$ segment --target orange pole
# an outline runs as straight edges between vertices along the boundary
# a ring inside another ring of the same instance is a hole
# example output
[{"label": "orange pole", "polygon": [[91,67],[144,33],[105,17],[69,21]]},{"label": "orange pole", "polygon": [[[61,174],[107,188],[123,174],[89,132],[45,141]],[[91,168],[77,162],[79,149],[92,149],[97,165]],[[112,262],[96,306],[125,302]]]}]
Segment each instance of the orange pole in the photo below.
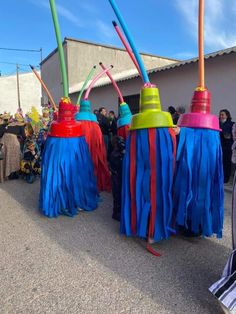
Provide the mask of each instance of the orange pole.
[{"label": "orange pole", "polygon": [[199,7],[198,26],[198,43],[199,61],[199,87],[205,89],[205,83],[204,64],[204,0],[199,0]]},{"label": "orange pole", "polygon": [[57,111],[57,107],[48,89],[43,81],[37,72],[34,68],[34,67],[30,65],[31,68],[34,73],[40,82],[49,99],[53,107],[54,111]]}]

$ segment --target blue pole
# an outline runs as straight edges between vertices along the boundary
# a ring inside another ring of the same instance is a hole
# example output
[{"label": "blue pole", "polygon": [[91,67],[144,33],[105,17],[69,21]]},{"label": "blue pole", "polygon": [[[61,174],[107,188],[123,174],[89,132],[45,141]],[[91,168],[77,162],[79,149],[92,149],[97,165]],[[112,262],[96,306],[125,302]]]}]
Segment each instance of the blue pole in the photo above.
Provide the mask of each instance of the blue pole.
[{"label": "blue pole", "polygon": [[123,30],[129,43],[131,48],[132,48],[133,52],[138,63],[143,77],[144,83],[150,83],[144,64],[136,48],[135,44],[131,35],[128,30],[127,26],[114,0],[109,0],[110,3]]}]

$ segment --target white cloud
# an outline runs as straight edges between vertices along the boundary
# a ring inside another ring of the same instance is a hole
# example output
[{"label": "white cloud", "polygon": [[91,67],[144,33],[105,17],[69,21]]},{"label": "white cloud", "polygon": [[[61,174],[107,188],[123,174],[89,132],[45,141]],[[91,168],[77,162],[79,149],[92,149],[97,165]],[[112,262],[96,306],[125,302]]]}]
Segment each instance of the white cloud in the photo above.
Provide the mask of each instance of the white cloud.
[{"label": "white cloud", "polygon": [[98,7],[97,6],[96,8],[94,4],[87,3],[89,2],[82,2],[84,1],[78,3],[81,8],[86,11],[87,11],[87,13],[94,15],[100,14],[99,13]]},{"label": "white cloud", "polygon": [[[58,15],[63,17],[76,26],[82,28],[93,29],[93,31],[101,40],[105,40],[106,41],[108,39],[114,41],[117,37],[111,23],[110,25],[109,25],[103,22],[103,20],[97,18],[98,13],[98,9],[95,7],[90,5],[90,4],[83,2],[82,2],[78,5],[88,13],[84,16],[90,16],[89,20],[94,22],[88,24],[83,20],[80,18],[81,14],[76,15],[64,6],[61,5],[57,3],[56,7],[57,9]],[[27,0],[29,1],[36,6],[43,8],[47,8],[50,13],[50,8],[49,1],[45,0]]]},{"label": "white cloud", "polygon": [[[205,3],[205,16],[204,20],[205,38],[204,37],[206,49],[213,50],[224,49],[236,45],[236,28],[232,24],[230,28],[227,24],[230,17],[234,22],[236,19],[236,5],[234,0],[207,0]],[[176,0],[176,7],[180,12],[184,18],[186,22],[186,28],[196,40],[197,38],[198,10],[198,0]],[[226,12],[230,5],[233,9],[229,18],[225,13]]]},{"label": "white cloud", "polygon": [[97,19],[95,22],[95,29],[103,38],[105,37],[109,39],[114,39],[116,38],[116,34],[112,26],[105,23],[101,20]]},{"label": "white cloud", "polygon": [[[57,4],[56,7],[58,15],[62,16],[70,22],[78,27],[83,27],[85,26],[83,22],[79,19],[77,15],[75,15],[69,10],[65,7],[59,4]],[[48,9],[49,10],[50,10],[50,6],[48,1],[44,0],[30,0],[30,2],[39,7],[43,7]]]},{"label": "white cloud", "polygon": [[73,13],[63,6],[58,4],[57,7],[58,14],[62,16],[75,25],[79,27],[84,27],[84,23],[78,18],[80,16],[78,15],[74,15]]}]

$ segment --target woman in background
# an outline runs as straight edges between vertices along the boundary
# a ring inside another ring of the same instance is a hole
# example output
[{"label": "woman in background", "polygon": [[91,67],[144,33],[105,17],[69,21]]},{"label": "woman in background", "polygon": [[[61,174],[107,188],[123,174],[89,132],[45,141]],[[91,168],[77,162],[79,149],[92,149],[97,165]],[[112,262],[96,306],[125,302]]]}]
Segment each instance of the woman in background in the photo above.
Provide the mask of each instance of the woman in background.
[{"label": "woman in background", "polygon": [[233,123],[232,120],[230,113],[227,109],[224,109],[220,111],[219,115],[220,129],[221,127],[222,131],[220,134],[221,143],[223,156],[223,163],[224,179],[224,183],[228,183],[230,178],[231,172],[231,167],[232,147],[233,142],[232,129],[234,122]]}]

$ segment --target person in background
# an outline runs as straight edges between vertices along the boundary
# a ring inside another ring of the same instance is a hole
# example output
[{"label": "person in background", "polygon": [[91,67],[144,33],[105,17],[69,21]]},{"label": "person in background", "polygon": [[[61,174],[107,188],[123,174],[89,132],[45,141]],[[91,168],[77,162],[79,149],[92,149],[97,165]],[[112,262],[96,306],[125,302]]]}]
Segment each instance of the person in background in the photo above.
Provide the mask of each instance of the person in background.
[{"label": "person in background", "polygon": [[24,131],[25,131],[26,140],[27,139],[32,139],[36,138],[34,136],[34,131],[32,126],[31,123],[26,123]]},{"label": "person in background", "polygon": [[174,124],[177,124],[179,117],[179,115],[176,110],[173,106],[169,106],[168,108],[168,112],[171,114],[173,121]]},{"label": "person in background", "polygon": [[4,113],[3,119],[5,124],[5,128],[4,133],[0,140],[0,142],[2,145],[2,151],[4,158],[0,162],[0,182],[3,182],[8,179],[12,180],[13,179],[18,179],[19,177],[20,166],[21,154],[20,141],[19,143],[18,137],[23,134],[22,128],[24,124],[23,122],[19,122],[16,120],[9,123],[10,119],[10,115]]},{"label": "person in background", "polygon": [[110,128],[110,131],[112,135],[113,136],[117,135],[117,119],[115,115],[114,111],[109,111]]},{"label": "person in background", "polygon": [[105,107],[101,107],[100,106],[98,115],[97,117],[100,128],[103,135],[104,142],[106,147],[106,151],[108,152],[109,139],[110,123],[108,118],[107,117],[107,112]]},{"label": "person in background", "polygon": [[112,147],[112,141],[113,137],[117,135],[117,119],[115,115],[114,111],[110,110],[112,111],[109,111],[109,115],[108,117],[110,125],[109,131],[109,135],[108,152],[108,157],[111,153],[113,148]]},{"label": "person in background", "polygon": [[23,154],[23,158],[21,161],[21,172],[28,183],[33,183],[36,178],[37,175],[40,175],[41,171],[40,164],[40,151],[35,141],[31,139],[27,139],[24,147]]},{"label": "person in background", "polygon": [[125,142],[123,138],[119,136],[114,136],[112,140],[112,145],[113,149],[110,155],[109,162],[110,167],[112,184],[113,206],[113,211],[112,218],[116,220],[120,221],[121,209],[121,202],[122,180],[122,164],[125,152]]},{"label": "person in background", "polygon": [[222,132],[220,132],[220,136],[222,149],[223,157],[223,163],[224,179],[224,183],[228,183],[231,175],[231,167],[232,147],[233,141],[232,130],[234,123],[232,120],[230,112],[226,109],[224,109],[219,112],[219,117],[220,127],[222,130]]},{"label": "person in background", "polygon": [[97,117],[99,113],[99,112],[96,108],[93,112],[96,116]]},{"label": "person in background", "polygon": [[22,150],[24,144],[25,136],[24,127],[25,129],[25,121],[21,114],[17,112],[14,116],[14,119],[8,124],[6,128],[5,133],[14,134],[16,135],[18,140],[20,144],[21,150]]},{"label": "person in background", "polygon": [[5,114],[1,114],[0,117],[0,139],[3,136],[6,130],[6,128],[9,122],[10,116],[9,114],[3,113]]},{"label": "person in background", "polygon": [[185,107],[183,106],[178,106],[176,109],[176,111],[179,116],[185,113]]}]

